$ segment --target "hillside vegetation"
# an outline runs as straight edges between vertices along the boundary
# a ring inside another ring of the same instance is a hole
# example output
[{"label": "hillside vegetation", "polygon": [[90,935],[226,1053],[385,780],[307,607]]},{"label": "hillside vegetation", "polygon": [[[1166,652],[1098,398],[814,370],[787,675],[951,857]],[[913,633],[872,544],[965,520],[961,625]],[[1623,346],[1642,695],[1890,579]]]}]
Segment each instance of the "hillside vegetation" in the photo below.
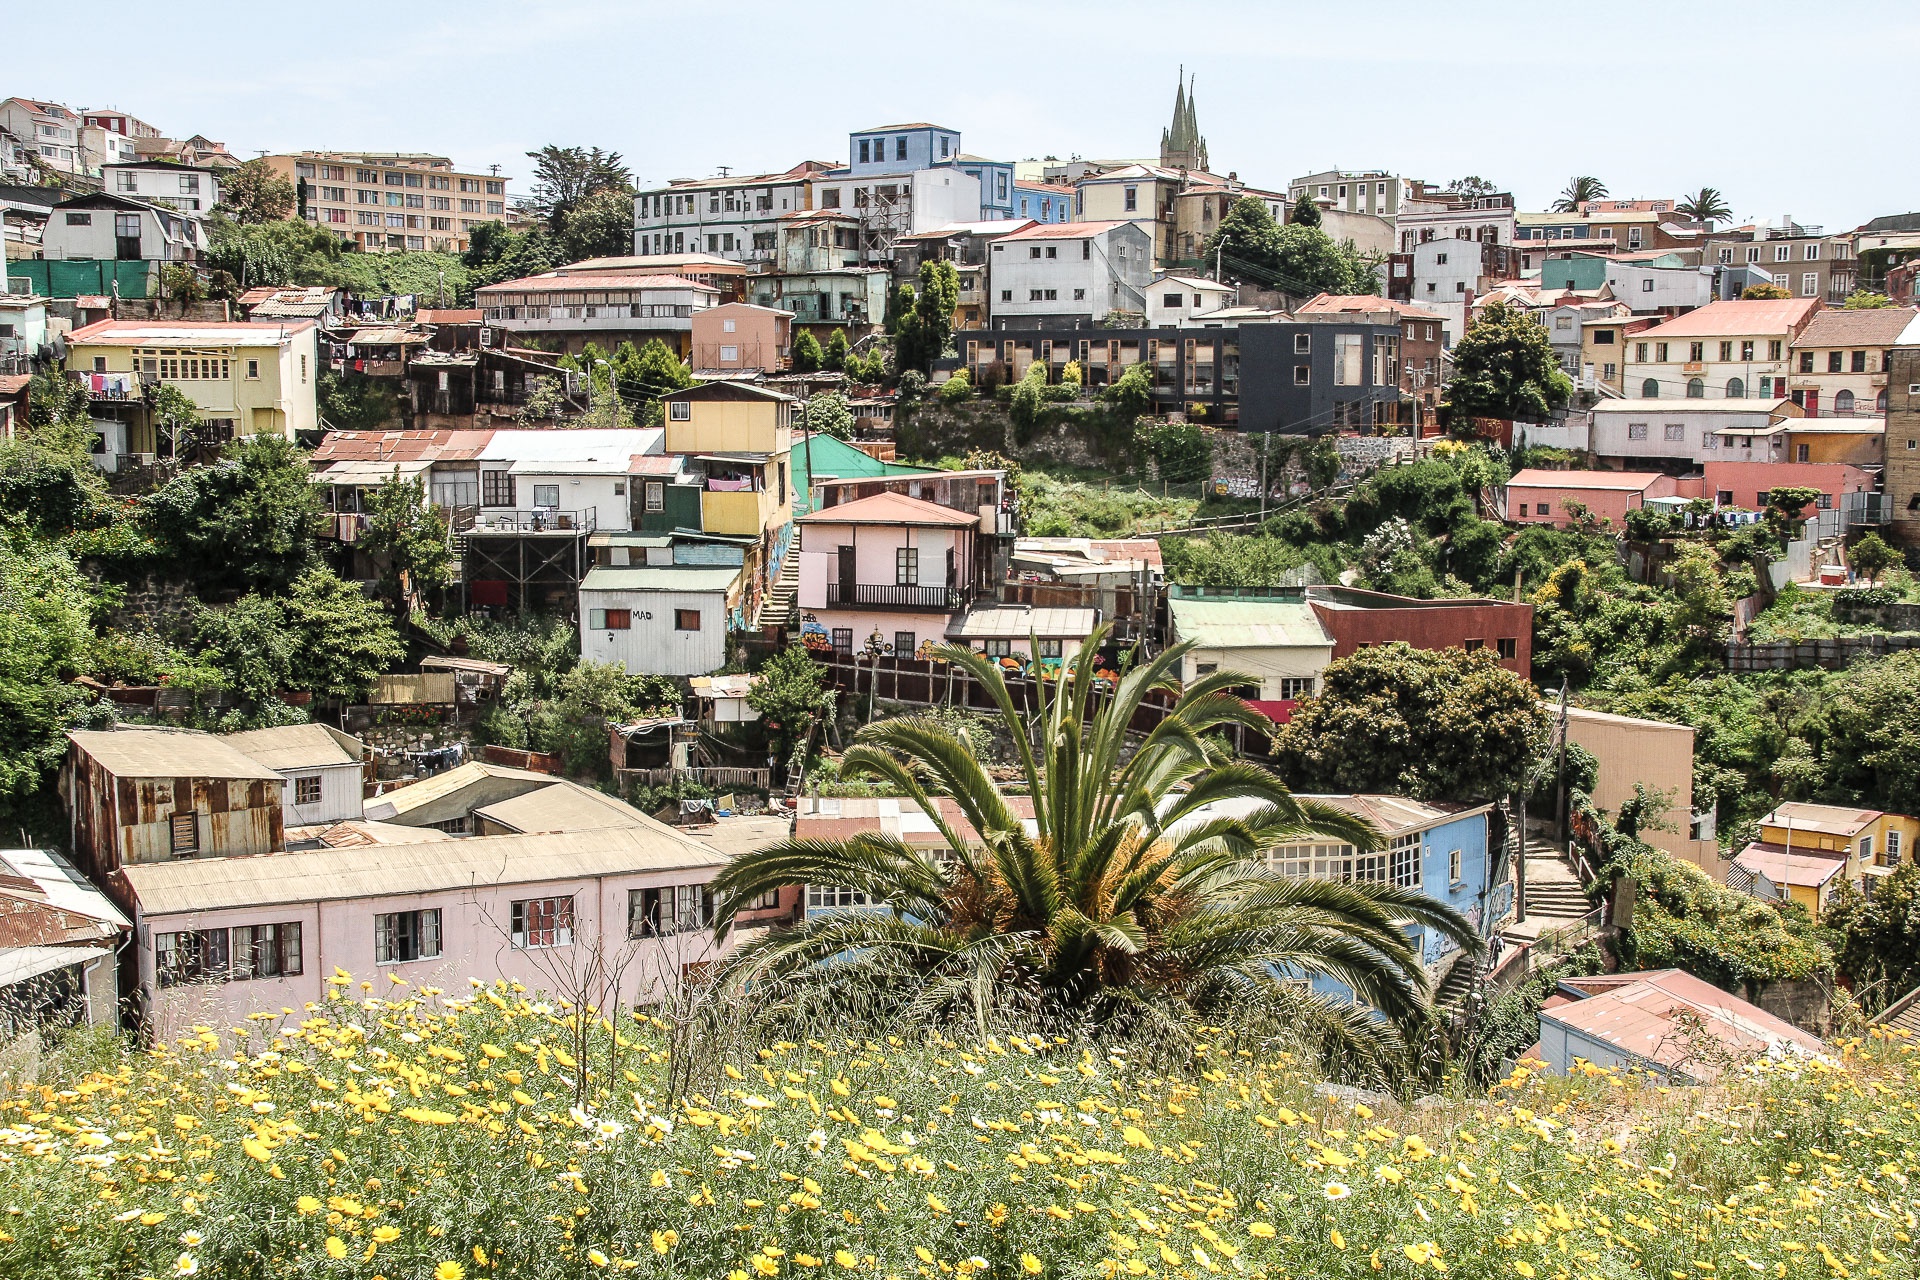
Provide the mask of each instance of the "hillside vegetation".
[{"label": "hillside vegetation", "polygon": [[205,1028],[152,1052],[95,1060],[102,1069],[18,1090],[0,1106],[0,1272],[10,1277],[259,1275],[426,1277],[640,1275],[771,1279],[782,1276],[1414,1276],[1431,1271],[1502,1277],[1911,1276],[1920,1102],[1911,1047],[1901,1040],[1848,1044],[1835,1062],[1729,1065],[1721,1086],[1670,1091],[1629,1073],[1546,1081],[1518,1071],[1487,1096],[1403,1107],[1321,1087],[1275,1045],[1207,1032],[1180,1062],[1135,1064],[1131,1053],[1014,1034],[968,1043],[920,1034],[851,1039],[825,1034],[721,1053],[673,1023],[547,1003],[500,985],[453,997],[396,989],[385,999],[336,971],[328,1000],[301,1013],[267,1011],[232,1033]]}]

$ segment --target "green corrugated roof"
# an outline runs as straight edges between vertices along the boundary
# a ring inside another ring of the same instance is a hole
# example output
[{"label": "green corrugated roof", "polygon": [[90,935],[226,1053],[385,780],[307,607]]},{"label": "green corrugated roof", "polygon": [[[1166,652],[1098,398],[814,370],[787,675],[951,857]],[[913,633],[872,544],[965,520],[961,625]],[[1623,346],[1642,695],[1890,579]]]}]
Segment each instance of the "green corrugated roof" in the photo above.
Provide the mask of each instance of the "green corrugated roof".
[{"label": "green corrugated roof", "polygon": [[1260,601],[1229,599],[1170,599],[1167,603],[1177,641],[1196,640],[1204,648],[1248,648],[1325,647],[1333,645],[1310,604],[1303,602]]},{"label": "green corrugated roof", "polygon": [[887,476],[937,474],[936,469],[905,464],[884,462],[834,437],[816,433],[808,441],[796,436],[789,457],[796,491],[795,516],[810,511],[809,498],[812,472],[836,478],[875,478]]},{"label": "green corrugated roof", "polygon": [[655,591],[726,592],[743,571],[740,567],[683,567],[601,566],[591,569],[580,584],[581,591]]}]

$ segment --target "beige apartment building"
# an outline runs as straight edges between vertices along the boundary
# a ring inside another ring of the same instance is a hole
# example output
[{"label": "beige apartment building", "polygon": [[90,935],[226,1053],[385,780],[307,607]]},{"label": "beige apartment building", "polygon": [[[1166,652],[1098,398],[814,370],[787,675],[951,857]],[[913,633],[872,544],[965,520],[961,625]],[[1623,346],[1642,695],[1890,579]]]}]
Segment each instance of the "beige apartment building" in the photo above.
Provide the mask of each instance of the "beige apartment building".
[{"label": "beige apartment building", "polygon": [[468,248],[471,228],[485,222],[507,220],[506,177],[493,173],[466,173],[456,170],[449,158],[429,154],[309,151],[262,157],[275,172],[304,189],[304,202],[297,204],[294,213],[369,252],[436,250],[461,253]]}]

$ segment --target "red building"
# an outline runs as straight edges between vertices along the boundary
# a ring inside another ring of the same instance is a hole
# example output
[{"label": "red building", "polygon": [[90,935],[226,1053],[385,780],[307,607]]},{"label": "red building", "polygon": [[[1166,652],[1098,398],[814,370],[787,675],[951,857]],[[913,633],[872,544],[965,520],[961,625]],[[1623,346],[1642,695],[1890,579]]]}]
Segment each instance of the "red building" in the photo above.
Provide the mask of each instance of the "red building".
[{"label": "red building", "polygon": [[1533,606],[1483,598],[1426,600],[1391,595],[1342,586],[1315,586],[1307,588],[1307,597],[1324,629],[1334,642],[1333,659],[1339,659],[1367,646],[1401,641],[1420,649],[1460,648],[1493,650],[1502,666],[1525,678],[1530,678]]}]

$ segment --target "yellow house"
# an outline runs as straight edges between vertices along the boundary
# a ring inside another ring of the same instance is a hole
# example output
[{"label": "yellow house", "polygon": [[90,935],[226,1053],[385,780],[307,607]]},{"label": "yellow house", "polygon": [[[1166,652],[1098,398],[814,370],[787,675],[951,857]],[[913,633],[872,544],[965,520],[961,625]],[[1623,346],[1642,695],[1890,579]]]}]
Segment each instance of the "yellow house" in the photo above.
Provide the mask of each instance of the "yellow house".
[{"label": "yellow house", "polygon": [[703,529],[705,533],[759,538],[792,522],[790,456],[795,398],[754,385],[735,381],[716,381],[666,395],[665,452],[687,457],[689,473],[700,479]]},{"label": "yellow house", "polygon": [[101,321],[74,331],[68,336],[67,370],[90,387],[93,414],[109,455],[172,453],[175,441],[160,441],[142,395],[145,386],[158,383],[176,387],[198,408],[203,426],[194,443],[209,444],[240,436],[271,433],[293,438],[298,432],[317,430],[318,327],[311,321],[261,322]]},{"label": "yellow house", "polygon": [[1852,807],[1787,801],[1760,821],[1760,838],[1737,855],[1727,883],[1757,896],[1792,900],[1817,913],[1825,908],[1843,880],[1862,888],[1867,879],[1886,875],[1911,856],[1920,834],[1920,821],[1908,816]]}]

